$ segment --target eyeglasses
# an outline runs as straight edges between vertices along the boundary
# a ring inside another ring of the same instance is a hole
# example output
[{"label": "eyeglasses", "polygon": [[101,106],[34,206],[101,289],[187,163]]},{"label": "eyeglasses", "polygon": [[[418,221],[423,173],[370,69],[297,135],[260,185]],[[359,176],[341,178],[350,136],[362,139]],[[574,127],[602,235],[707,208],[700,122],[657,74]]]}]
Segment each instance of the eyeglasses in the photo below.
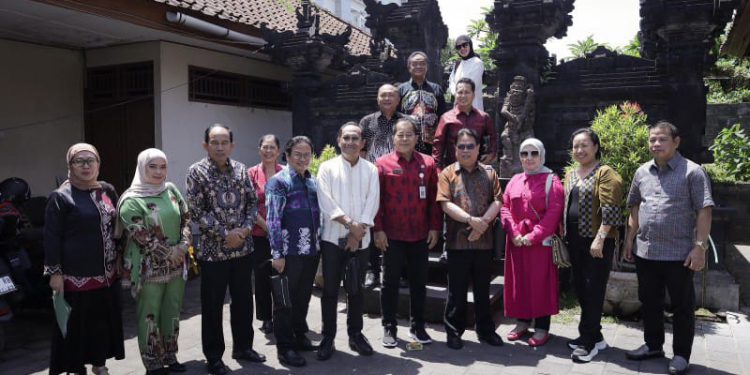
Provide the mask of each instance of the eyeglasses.
[{"label": "eyeglasses", "polygon": [[220,142],[215,140],[211,140],[210,142],[209,140],[209,145],[213,147],[219,147],[217,146],[228,147],[231,143],[231,141],[225,140]]},{"label": "eyeglasses", "polygon": [[521,151],[520,154],[521,158],[527,158],[532,157],[534,158],[539,156],[539,151]]},{"label": "eyeglasses", "polygon": [[455,146],[457,147],[456,148],[463,151],[466,150],[470,151],[475,149],[476,148],[476,144],[459,144]]},{"label": "eyeglasses", "polygon": [[72,160],[70,164],[77,167],[81,167],[85,165],[87,166],[97,164],[98,160],[95,158],[89,158],[85,159],[81,158],[76,158]]},{"label": "eyeglasses", "polygon": [[297,160],[306,160],[311,158],[313,154],[309,153],[305,153],[293,152],[291,153],[291,157]]},{"label": "eyeglasses", "polygon": [[342,136],[341,139],[347,142],[357,142],[361,140],[361,137],[357,136],[352,136],[346,135],[348,136]]},{"label": "eyeglasses", "polygon": [[465,42],[461,44],[457,44],[455,47],[456,50],[459,50],[465,47],[469,47],[471,45],[467,42]]}]

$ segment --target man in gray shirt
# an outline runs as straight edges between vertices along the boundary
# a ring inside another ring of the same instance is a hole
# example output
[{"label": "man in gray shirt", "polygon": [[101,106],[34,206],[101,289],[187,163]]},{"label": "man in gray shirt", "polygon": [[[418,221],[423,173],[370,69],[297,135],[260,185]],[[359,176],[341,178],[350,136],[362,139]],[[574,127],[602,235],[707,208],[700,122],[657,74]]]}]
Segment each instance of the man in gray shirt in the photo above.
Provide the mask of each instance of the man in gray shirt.
[{"label": "man in gray shirt", "polygon": [[[680,141],[677,128],[671,123],[662,121],[649,127],[649,148],[654,159],[642,165],[635,173],[628,198],[628,205],[631,211],[624,249],[624,258],[629,261],[635,260],[644,322],[644,345],[626,353],[629,359],[640,360],[664,356],[664,315],[665,289],[668,290],[674,311],[673,326],[673,348],[674,356],[669,365],[669,374],[682,374],[687,371],[695,329],[695,296],[693,284],[693,273],[704,268],[706,261],[705,253],[708,248],[713,203],[709,178],[699,165],[683,157],[677,151]],[[633,255],[634,239],[637,249]]]}]

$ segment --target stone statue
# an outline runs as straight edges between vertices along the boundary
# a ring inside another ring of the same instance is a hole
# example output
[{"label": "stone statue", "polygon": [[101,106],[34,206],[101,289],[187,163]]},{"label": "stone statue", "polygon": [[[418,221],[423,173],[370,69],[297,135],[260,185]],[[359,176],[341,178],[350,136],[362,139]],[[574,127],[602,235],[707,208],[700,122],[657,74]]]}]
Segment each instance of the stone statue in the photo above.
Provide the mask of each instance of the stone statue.
[{"label": "stone statue", "polygon": [[511,177],[522,170],[519,158],[519,148],[521,143],[526,139],[534,136],[533,130],[535,117],[535,102],[533,86],[527,83],[525,77],[521,76],[515,76],[509,90],[506,95],[501,111],[501,115],[506,119],[505,125],[500,137],[503,151],[503,155],[500,160],[500,177]]}]

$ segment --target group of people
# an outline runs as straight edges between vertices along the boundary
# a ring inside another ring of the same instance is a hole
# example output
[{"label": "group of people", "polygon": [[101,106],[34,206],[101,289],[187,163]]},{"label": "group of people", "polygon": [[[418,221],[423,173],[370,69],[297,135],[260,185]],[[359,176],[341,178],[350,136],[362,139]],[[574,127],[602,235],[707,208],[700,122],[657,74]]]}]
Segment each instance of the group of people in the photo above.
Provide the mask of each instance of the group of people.
[{"label": "group of people", "polygon": [[[559,312],[558,271],[553,261],[550,236],[561,231],[570,248],[575,290],[582,308],[579,337],[569,342],[574,361],[587,362],[607,347],[600,325],[605,288],[622,214],[624,188],[617,172],[599,162],[603,147],[592,129],[576,130],[571,139],[576,167],[561,181],[545,164],[545,147],[538,139],[528,138],[519,148],[523,171],[512,178],[504,191],[491,164],[497,157],[497,136],[489,116],[474,106],[475,81],[465,77],[456,80],[456,107],[438,117],[442,94],[440,87],[425,80],[427,55],[417,51],[407,60],[413,78],[399,87],[384,85],[378,91],[379,111],[339,127],[336,141],[341,154],[321,164],[315,177],[309,171],[314,146],[306,136],[293,136],[283,148],[275,135],[262,136],[259,143],[260,164],[250,168],[229,157],[235,146],[231,129],[218,123],[206,128],[203,146],[208,156],[189,167],[184,197],[167,178],[167,156],[157,148],[142,151],[131,186],[119,198],[111,185],[97,180],[101,160],[95,147],[76,143],[68,152],[69,179],[50,195],[45,224],[46,272],[55,293],[62,293],[72,308],[66,336],[58,330],[53,340],[50,373],[85,373],[85,364],[92,364],[95,374],[106,374],[105,360],[124,357],[119,277],[128,278],[137,304],[138,344],[148,375],[187,370],[176,358],[179,316],[188,268],[191,227],[197,229],[197,257],[201,272],[202,346],[210,375],[230,372],[222,360],[225,348],[221,311],[229,288],[233,359],[262,363],[267,358],[253,350],[253,294],[262,331],[275,334],[279,362],[288,366],[304,366],[307,362],[300,352],[316,350],[317,360],[327,360],[335,354],[336,311],[341,282],[362,283],[373,249],[383,253],[382,346],[398,347],[396,315],[400,277],[406,268],[410,293],[410,338],[424,345],[433,342],[425,328],[424,313],[429,251],[443,239],[447,257],[449,291],[443,316],[448,348],[461,349],[466,325],[468,287],[472,284],[477,338],[492,347],[503,345],[490,314],[489,293],[494,242],[499,240],[493,225],[497,219],[507,233],[504,300],[505,316],[519,320],[505,339],[513,341],[525,338],[531,347],[548,343],[551,316]],[[633,360],[664,356],[664,289],[669,290],[675,317],[675,349],[669,372],[683,373],[688,367],[694,329],[694,299],[692,272],[703,269],[713,201],[705,172],[676,151],[680,138],[674,125],[662,121],[650,128],[649,147],[655,159],[637,170],[627,201],[631,211],[624,250],[625,258],[636,261],[644,313],[645,345],[626,354]],[[372,355],[373,348],[363,333],[363,292],[358,284],[346,289],[348,346],[361,355]],[[316,347],[308,337],[307,313],[319,260],[322,268],[322,340]],[[271,278],[285,275],[289,298],[271,300]],[[282,151],[288,164],[284,167],[277,162]],[[419,151],[430,147],[431,155]]]}]

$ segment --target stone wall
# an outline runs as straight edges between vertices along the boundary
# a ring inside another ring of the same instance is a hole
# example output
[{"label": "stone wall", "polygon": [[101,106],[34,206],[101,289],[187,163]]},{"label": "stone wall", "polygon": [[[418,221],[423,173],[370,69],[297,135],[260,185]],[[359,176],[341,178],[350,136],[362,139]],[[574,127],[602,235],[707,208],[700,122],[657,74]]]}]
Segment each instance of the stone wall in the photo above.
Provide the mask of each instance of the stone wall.
[{"label": "stone wall", "polygon": [[709,147],[713,142],[718,132],[724,128],[729,127],[737,123],[741,124],[746,133],[750,134],[750,102],[734,104],[710,104],[707,106],[706,121],[706,128],[703,143],[704,147]]}]

